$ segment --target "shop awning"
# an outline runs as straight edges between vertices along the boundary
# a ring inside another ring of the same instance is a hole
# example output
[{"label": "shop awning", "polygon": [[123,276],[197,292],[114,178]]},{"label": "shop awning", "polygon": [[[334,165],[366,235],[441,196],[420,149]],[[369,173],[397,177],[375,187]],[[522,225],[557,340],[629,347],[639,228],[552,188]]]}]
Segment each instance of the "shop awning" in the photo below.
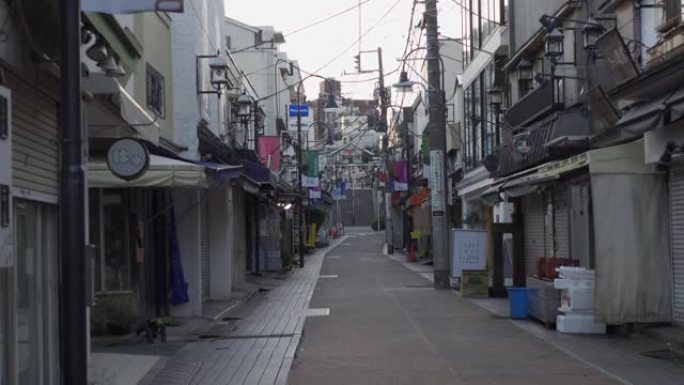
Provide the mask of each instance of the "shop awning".
[{"label": "shop awning", "polygon": [[[106,109],[97,98],[90,103],[85,104],[88,129],[88,137],[94,137],[116,138],[131,136],[146,140],[155,145],[159,144],[160,128],[154,117],[147,113],[145,109],[137,103],[133,97],[127,93],[117,80],[102,74],[92,73],[83,82],[83,89],[95,95],[109,95],[114,96],[114,107],[119,109],[114,113],[103,113]],[[115,114],[115,118],[110,117]]]},{"label": "shop awning", "polygon": [[634,105],[617,121],[617,127],[631,134],[637,135],[656,128],[662,125],[664,121],[664,114],[666,110],[665,102],[669,95]]},{"label": "shop awning", "polygon": [[88,187],[95,188],[117,188],[140,187],[156,187],[161,188],[182,187],[202,188],[208,186],[205,167],[200,165],[175,159],[164,157],[157,155],[150,155],[149,167],[143,175],[136,179],[128,181],[119,178],[111,172],[105,160],[97,160],[88,162]]},{"label": "shop awning", "polygon": [[644,163],[643,139],[625,144],[592,150],[565,159],[548,162],[539,166],[530,172],[517,176],[502,179],[483,193],[483,195],[505,191],[510,196],[517,196],[526,195],[534,190],[528,187],[560,179],[562,175],[587,166],[591,174],[608,173],[652,173],[651,168]]},{"label": "shop awning", "polygon": [[242,165],[228,165],[220,163],[211,162],[203,161],[196,161],[195,163],[206,168],[206,169],[210,170],[214,179],[222,181],[231,181],[235,179],[240,177],[242,169]]}]

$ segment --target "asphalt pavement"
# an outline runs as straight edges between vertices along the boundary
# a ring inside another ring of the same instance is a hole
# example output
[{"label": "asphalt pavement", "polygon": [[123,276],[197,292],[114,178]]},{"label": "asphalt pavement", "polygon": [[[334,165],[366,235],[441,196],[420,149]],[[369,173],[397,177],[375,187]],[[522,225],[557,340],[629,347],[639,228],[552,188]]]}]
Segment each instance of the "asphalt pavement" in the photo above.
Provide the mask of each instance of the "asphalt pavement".
[{"label": "asphalt pavement", "polygon": [[288,381],[290,385],[381,384],[435,384],[578,385],[626,384],[625,382],[556,348],[542,339],[522,330],[507,318],[489,312],[448,290],[434,290],[430,281],[382,254],[383,233],[369,233],[351,237],[327,254],[309,308],[329,309],[329,315],[307,318],[302,339]]}]

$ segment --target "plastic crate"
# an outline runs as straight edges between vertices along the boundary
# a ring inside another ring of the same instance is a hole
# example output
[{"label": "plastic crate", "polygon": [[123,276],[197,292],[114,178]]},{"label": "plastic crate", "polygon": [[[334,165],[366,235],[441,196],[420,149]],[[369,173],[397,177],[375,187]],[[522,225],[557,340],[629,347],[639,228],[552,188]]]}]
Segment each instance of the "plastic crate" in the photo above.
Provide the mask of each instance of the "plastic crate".
[{"label": "plastic crate", "polygon": [[556,269],[562,266],[579,266],[579,261],[568,258],[548,257],[540,257],[537,264],[537,273],[539,277],[543,278],[547,278],[551,279],[558,278],[558,273]]}]

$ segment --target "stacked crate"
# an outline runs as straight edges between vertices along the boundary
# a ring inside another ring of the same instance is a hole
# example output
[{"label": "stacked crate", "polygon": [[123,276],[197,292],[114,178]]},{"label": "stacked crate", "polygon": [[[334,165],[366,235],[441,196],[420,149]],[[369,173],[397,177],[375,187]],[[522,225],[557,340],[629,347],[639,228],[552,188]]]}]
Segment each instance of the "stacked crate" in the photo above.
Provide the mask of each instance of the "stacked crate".
[{"label": "stacked crate", "polygon": [[567,333],[606,334],[606,324],[595,321],[595,308],[594,304],[595,288],[595,271],[580,267],[562,266],[558,268],[559,277],[554,280],[554,288],[561,290],[561,298],[559,310],[560,314],[557,317],[556,325],[558,332]]}]

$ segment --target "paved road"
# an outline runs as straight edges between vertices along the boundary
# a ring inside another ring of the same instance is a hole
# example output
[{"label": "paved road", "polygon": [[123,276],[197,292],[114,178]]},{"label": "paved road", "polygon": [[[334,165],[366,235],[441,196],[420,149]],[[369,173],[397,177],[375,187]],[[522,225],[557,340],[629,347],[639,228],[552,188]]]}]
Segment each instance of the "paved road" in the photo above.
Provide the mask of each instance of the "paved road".
[{"label": "paved road", "polygon": [[464,384],[549,385],[590,385],[616,384],[619,383],[515,326],[510,320],[494,315],[451,292],[433,290],[429,281],[381,254],[382,234],[350,237],[343,245],[330,252],[324,262],[310,308],[330,308],[330,316],[307,318],[302,339],[288,383],[292,385],[380,384],[407,385],[427,384],[448,385]]}]

